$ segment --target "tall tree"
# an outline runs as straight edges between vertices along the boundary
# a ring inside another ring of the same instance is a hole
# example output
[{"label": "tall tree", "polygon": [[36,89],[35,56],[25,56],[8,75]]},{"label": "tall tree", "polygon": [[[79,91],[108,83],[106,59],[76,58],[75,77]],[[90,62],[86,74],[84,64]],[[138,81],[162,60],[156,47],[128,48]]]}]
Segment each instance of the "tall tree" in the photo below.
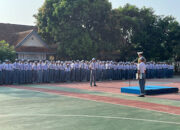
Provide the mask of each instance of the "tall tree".
[{"label": "tall tree", "polygon": [[177,49],[174,48],[176,45],[178,49],[179,43],[179,26],[178,22],[172,17],[171,16],[167,16],[167,17],[155,15],[153,9],[151,8],[146,8],[144,7],[140,9],[135,6],[127,4],[123,7],[119,7],[118,9],[112,10],[114,11],[113,16],[117,22],[116,22],[115,26],[118,27],[113,29],[114,30],[120,30],[115,33],[116,37],[121,35],[127,40],[123,40],[127,43],[126,44],[122,44],[122,39],[120,42],[120,39],[115,42],[117,42],[121,43],[119,47],[117,47],[120,51],[119,55],[120,57],[124,56],[123,52],[126,52],[126,55],[127,59],[132,59],[130,58],[136,56],[135,53],[137,51],[144,51],[145,56],[150,60],[161,61],[167,60],[171,58],[174,59],[178,59],[178,53]]},{"label": "tall tree", "polygon": [[104,29],[108,15],[111,10],[111,4],[106,0],[46,0],[43,6],[39,9],[39,13],[35,16],[37,20],[37,25],[40,33],[45,40],[54,43],[58,44],[58,53],[60,58],[69,59],[81,59],[85,58],[89,59],[94,56],[98,57],[98,53],[101,48],[101,44],[103,44],[101,33]]},{"label": "tall tree", "polygon": [[156,15],[152,8],[139,8],[133,5],[127,4],[123,7],[120,7],[116,9],[112,9],[111,4],[108,0],[46,0],[42,7],[40,8],[38,14],[34,16],[37,20],[37,24],[39,33],[48,43],[54,44],[58,44],[58,49],[59,58],[64,59],[91,59],[92,57],[96,57],[103,60],[122,60],[126,61],[129,60],[133,60],[137,56],[136,53],[138,51],[143,51],[148,60],[154,60],[159,61],[172,59],[176,60],[180,59],[179,52],[180,44],[179,40],[180,36],[180,25],[173,17],[169,16],[165,17]]}]

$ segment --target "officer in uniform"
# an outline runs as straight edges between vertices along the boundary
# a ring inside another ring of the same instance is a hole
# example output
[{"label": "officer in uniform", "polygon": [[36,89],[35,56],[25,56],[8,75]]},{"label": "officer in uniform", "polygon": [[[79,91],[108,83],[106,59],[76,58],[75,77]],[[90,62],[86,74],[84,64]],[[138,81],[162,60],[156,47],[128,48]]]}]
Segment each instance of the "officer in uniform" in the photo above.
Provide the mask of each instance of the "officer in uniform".
[{"label": "officer in uniform", "polygon": [[92,82],[94,82],[94,86],[96,86],[96,66],[97,68],[96,64],[96,60],[97,59],[93,58],[91,63],[90,66],[90,85],[92,88]]},{"label": "officer in uniform", "polygon": [[137,60],[139,60],[139,62],[137,66],[138,76],[140,89],[140,93],[139,97],[144,97],[145,93],[145,82],[146,74],[145,76],[146,72],[146,67],[145,62],[144,64],[145,58],[143,57],[141,57]]}]

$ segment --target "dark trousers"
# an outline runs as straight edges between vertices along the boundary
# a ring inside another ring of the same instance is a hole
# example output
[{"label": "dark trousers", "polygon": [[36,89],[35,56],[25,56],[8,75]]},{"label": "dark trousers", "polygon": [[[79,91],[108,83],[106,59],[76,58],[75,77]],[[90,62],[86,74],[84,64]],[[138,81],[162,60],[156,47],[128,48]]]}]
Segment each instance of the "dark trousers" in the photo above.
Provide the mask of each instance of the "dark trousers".
[{"label": "dark trousers", "polygon": [[90,81],[90,70],[88,68],[87,73],[87,81]]},{"label": "dark trousers", "polygon": [[15,68],[13,75],[13,83],[18,84],[20,83],[20,70],[16,69]]},{"label": "dark trousers", "polygon": [[26,79],[26,83],[32,83],[32,70],[26,70],[25,73],[26,77],[25,75]]},{"label": "dark trousers", "polygon": [[3,71],[5,72],[5,84],[8,85],[13,83],[13,71],[7,70]]},{"label": "dark trousers", "polygon": [[33,70],[33,83],[37,83],[37,77],[38,79],[37,71],[38,70]]},{"label": "dark trousers", "polygon": [[143,72],[142,77],[142,79],[139,79],[140,93],[142,95],[146,94],[145,93],[145,80],[146,82],[145,78],[146,80],[146,76]]},{"label": "dark trousers", "polygon": [[55,73],[54,69],[51,69],[50,68],[49,73],[50,82],[54,82],[54,71]]},{"label": "dark trousers", "polygon": [[54,75],[54,81],[57,83],[59,81],[58,77],[59,79],[59,74],[58,70],[55,70]]},{"label": "dark trousers", "polygon": [[80,81],[80,69],[78,68],[76,68],[75,73],[76,77],[75,75],[76,81]]},{"label": "dark trousers", "polygon": [[71,81],[75,81],[75,69],[72,69],[71,72]]},{"label": "dark trousers", "polygon": [[65,82],[65,71],[63,70],[61,70],[60,79],[61,82]]},{"label": "dark trousers", "polygon": [[65,77],[66,75],[65,82],[69,82],[70,80],[70,73],[71,75],[70,71],[65,71]]},{"label": "dark trousers", "polygon": [[43,70],[43,82],[45,83],[49,83],[49,70]]},{"label": "dark trousers", "polygon": [[20,70],[20,84],[24,84],[25,82],[25,70]]}]

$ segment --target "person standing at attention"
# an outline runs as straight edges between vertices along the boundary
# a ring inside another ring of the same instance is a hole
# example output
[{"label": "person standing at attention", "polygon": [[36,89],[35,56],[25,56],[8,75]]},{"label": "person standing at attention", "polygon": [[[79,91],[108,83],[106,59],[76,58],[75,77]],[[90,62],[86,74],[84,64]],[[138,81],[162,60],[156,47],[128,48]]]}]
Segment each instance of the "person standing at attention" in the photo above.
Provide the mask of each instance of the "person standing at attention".
[{"label": "person standing at attention", "polygon": [[137,66],[138,77],[140,89],[140,93],[139,97],[144,97],[145,93],[145,86],[146,72],[146,66],[144,62],[145,62],[145,58],[144,57],[140,57],[142,58],[139,58],[139,62]]},{"label": "person standing at attention", "polygon": [[94,82],[94,86],[98,86],[96,84],[96,60],[97,59],[93,58],[91,63],[90,64],[90,85],[92,88],[92,82]]}]

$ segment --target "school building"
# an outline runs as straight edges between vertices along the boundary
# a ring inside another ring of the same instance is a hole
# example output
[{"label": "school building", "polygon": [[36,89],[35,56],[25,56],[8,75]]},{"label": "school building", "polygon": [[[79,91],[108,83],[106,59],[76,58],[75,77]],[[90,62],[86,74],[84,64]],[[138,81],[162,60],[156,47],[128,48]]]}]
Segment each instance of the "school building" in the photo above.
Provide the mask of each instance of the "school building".
[{"label": "school building", "polygon": [[18,59],[23,59],[28,60],[26,59],[33,60],[46,60],[55,57],[56,53],[56,49],[44,42],[40,36],[37,32],[37,28],[34,26],[20,25],[12,24],[8,24],[0,23],[0,41],[3,40],[4,40],[10,44],[10,45],[14,46],[17,56]]}]

